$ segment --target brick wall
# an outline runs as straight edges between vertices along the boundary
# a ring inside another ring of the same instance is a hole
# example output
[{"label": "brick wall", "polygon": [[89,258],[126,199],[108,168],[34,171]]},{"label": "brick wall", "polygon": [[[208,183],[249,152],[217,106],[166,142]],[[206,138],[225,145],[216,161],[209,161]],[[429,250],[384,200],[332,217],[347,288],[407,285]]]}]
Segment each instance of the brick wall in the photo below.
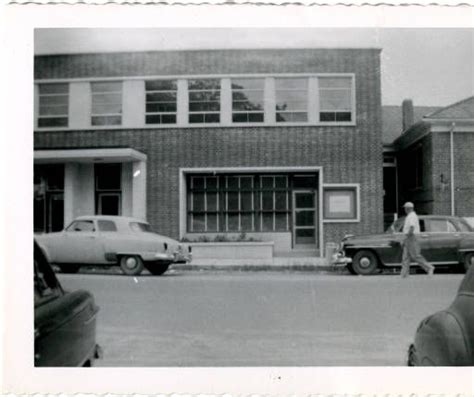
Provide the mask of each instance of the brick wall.
[{"label": "brick wall", "polygon": [[36,131],[34,138],[35,149],[68,148],[130,147],[146,153],[148,157],[147,212],[149,221],[162,234],[179,237],[178,168],[204,167],[323,166],[324,183],[361,183],[361,223],[325,224],[325,241],[337,241],[346,233],[371,233],[381,231],[383,226],[382,155],[380,68],[379,50],[319,50],[192,51],[184,52],[61,56],[37,57],[35,63],[35,78],[50,78],[145,75],[158,74],[253,73],[327,73],[334,72],[356,73],[356,109],[357,125],[353,127],[237,127],[187,128],[81,131]]},{"label": "brick wall", "polygon": [[[474,211],[474,133],[466,132],[454,132],[454,172],[455,194],[455,215],[473,217]],[[435,206],[434,211],[438,214],[451,214],[451,192],[450,159],[450,139],[449,132],[433,133],[434,159],[433,178],[434,184]],[[440,176],[442,173],[448,182],[443,190],[440,183]]]}]

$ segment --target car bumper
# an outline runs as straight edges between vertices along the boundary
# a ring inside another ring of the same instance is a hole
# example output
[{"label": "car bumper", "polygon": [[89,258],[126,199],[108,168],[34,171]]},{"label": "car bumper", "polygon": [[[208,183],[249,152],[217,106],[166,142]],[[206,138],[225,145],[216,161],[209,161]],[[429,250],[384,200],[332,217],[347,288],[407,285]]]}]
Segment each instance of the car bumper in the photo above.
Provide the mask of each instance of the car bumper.
[{"label": "car bumper", "polygon": [[173,262],[175,258],[175,255],[168,253],[157,253],[154,255],[154,259],[160,261],[169,261]]},{"label": "car bumper", "polygon": [[338,252],[334,254],[333,255],[331,259],[331,264],[334,266],[344,266],[350,263],[352,263],[352,259],[348,257],[345,256],[344,252]]},{"label": "car bumper", "polygon": [[175,253],[173,263],[188,263],[192,261],[192,255],[191,253],[187,254],[181,253]]}]

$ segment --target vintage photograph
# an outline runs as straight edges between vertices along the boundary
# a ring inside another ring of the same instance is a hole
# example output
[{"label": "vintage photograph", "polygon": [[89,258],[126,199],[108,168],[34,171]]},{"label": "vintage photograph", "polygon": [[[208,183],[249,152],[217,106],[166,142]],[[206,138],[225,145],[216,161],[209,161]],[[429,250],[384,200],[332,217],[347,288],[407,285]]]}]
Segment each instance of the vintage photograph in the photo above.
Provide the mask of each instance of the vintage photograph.
[{"label": "vintage photograph", "polygon": [[472,29],[410,28],[175,28],[171,29],[39,28],[34,30],[33,224],[34,228],[34,366],[39,367],[99,366],[105,367],[474,366],[474,70]]}]

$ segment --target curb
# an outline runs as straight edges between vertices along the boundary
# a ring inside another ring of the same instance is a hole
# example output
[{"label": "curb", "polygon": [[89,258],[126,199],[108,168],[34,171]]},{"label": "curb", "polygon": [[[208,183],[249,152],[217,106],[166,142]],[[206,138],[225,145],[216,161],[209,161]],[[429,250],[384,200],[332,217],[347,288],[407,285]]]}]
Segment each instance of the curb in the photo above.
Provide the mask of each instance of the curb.
[{"label": "curb", "polygon": [[338,267],[307,264],[283,265],[200,265],[179,264],[170,266],[170,270],[191,271],[230,271],[253,272],[303,272],[322,273],[349,274],[349,271],[344,267]]}]

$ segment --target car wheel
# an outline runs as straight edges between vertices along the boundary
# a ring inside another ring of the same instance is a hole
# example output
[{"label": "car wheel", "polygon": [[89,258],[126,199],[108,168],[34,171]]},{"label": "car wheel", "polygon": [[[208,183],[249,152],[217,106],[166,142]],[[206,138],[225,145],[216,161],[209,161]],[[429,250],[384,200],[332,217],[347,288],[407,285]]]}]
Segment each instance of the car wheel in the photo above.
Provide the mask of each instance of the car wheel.
[{"label": "car wheel", "polygon": [[354,255],[352,263],[352,267],[356,274],[363,275],[367,275],[375,273],[377,269],[378,265],[378,259],[376,255],[372,251],[366,250],[361,250]]},{"label": "car wheel", "polygon": [[165,273],[168,269],[170,265],[170,264],[169,264],[150,263],[145,265],[146,269],[153,275],[161,275]]},{"label": "car wheel", "polygon": [[408,366],[417,366],[418,364],[418,358],[417,360],[416,350],[413,344],[411,344],[408,351],[408,363],[407,361]]},{"label": "car wheel", "polygon": [[127,255],[120,258],[120,266],[124,274],[129,275],[139,275],[142,271],[144,267],[143,262],[139,256],[133,255]]},{"label": "car wheel", "polygon": [[470,267],[474,265],[474,253],[470,252],[472,253],[469,253],[465,254],[464,259],[464,268],[466,272],[467,272]]},{"label": "car wheel", "polygon": [[62,273],[67,273],[71,274],[76,273],[79,271],[80,267],[80,265],[69,264],[67,265],[58,265],[58,266]]}]

